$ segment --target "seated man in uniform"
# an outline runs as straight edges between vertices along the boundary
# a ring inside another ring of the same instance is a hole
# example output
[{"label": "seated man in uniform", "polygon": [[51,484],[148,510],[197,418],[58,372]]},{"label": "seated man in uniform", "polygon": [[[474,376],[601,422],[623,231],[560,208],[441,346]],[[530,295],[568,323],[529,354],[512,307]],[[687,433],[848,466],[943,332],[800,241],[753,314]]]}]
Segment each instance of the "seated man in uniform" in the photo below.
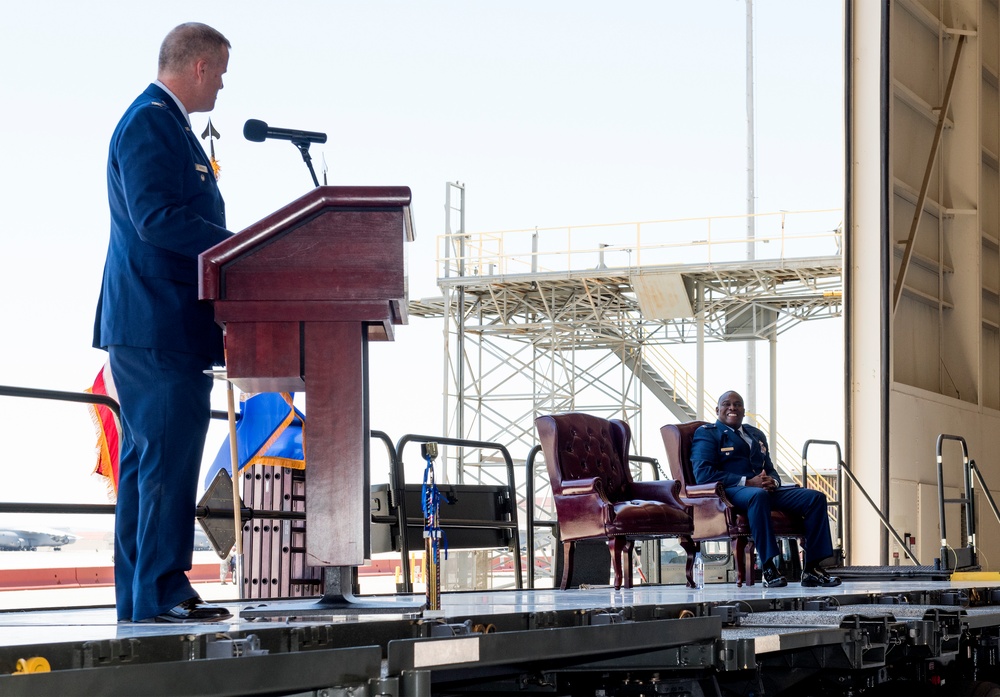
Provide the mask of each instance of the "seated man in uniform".
[{"label": "seated man in uniform", "polygon": [[829,575],[819,564],[833,554],[827,508],[827,499],[820,491],[796,487],[781,487],[779,475],[773,466],[763,432],[743,422],[745,411],[743,398],[733,390],[722,395],[716,409],[718,422],[701,426],[692,437],[691,462],[696,481],[700,484],[722,482],[727,496],[736,509],[747,516],[752,537],[761,560],[763,580],[766,587],[782,587],[788,584],[780,569],[780,550],[771,523],[771,511],[776,510],[800,516],[804,519],[806,532],[804,543],[805,562],[800,585],[807,587],[832,587],[841,584],[840,578]]}]

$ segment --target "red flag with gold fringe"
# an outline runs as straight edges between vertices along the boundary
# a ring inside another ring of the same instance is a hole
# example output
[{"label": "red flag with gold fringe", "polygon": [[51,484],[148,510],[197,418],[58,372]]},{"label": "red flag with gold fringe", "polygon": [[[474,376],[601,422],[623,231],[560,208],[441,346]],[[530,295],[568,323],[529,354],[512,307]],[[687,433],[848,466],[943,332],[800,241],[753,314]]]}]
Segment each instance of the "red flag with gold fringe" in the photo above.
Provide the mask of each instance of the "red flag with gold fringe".
[{"label": "red flag with gold fringe", "polygon": [[[97,462],[94,473],[106,478],[109,497],[112,501],[116,500],[119,476],[119,456],[121,441],[120,425],[113,411],[105,405],[89,404],[89,409],[97,434]],[[106,362],[97,376],[92,386],[84,391],[97,395],[109,396],[117,402],[117,395],[110,368],[110,363]]]}]

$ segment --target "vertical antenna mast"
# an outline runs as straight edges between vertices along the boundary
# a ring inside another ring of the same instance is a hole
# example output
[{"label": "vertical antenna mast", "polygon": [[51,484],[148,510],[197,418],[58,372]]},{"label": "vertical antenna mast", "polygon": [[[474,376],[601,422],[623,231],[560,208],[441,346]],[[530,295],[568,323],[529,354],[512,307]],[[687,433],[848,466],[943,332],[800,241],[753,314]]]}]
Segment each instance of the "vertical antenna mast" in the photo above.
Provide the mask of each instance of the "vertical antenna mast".
[{"label": "vertical antenna mast", "polygon": [[[755,168],[754,157],[755,152],[754,129],[754,74],[753,51],[753,0],[746,0],[746,101],[747,123],[747,261],[755,260],[755,189],[754,172]],[[747,344],[746,360],[747,362],[745,404],[756,412],[757,407],[756,390],[756,349],[757,307],[751,306],[751,327],[754,335]]]}]

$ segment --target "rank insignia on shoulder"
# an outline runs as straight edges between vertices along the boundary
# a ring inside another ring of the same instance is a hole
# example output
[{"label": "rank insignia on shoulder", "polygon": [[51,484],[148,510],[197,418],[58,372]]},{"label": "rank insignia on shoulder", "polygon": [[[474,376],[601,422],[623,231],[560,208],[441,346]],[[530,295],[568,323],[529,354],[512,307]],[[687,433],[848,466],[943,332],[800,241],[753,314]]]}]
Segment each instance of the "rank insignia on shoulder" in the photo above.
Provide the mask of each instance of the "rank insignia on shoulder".
[{"label": "rank insignia on shoulder", "polygon": [[153,101],[152,100],[151,105],[156,106],[160,108],[166,108],[166,104],[164,102],[160,101],[156,100],[158,101]]},{"label": "rank insignia on shoulder", "polygon": [[734,450],[734,446],[727,446],[729,447],[724,447],[720,448],[720,451],[726,453],[730,452]]}]

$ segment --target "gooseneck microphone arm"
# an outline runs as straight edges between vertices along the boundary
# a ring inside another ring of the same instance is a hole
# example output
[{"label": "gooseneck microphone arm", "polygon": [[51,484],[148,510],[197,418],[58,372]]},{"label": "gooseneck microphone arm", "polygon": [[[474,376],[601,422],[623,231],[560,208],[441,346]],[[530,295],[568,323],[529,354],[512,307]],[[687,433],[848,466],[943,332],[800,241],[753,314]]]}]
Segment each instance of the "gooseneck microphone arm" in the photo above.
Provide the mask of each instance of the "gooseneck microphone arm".
[{"label": "gooseneck microphone arm", "polygon": [[255,142],[263,142],[266,138],[289,140],[298,148],[309,171],[315,187],[319,187],[319,182],[314,170],[309,149],[311,142],[325,143],[327,139],[326,133],[295,130],[269,127],[265,122],[255,119],[248,119],[244,127],[244,135],[246,139]]}]

